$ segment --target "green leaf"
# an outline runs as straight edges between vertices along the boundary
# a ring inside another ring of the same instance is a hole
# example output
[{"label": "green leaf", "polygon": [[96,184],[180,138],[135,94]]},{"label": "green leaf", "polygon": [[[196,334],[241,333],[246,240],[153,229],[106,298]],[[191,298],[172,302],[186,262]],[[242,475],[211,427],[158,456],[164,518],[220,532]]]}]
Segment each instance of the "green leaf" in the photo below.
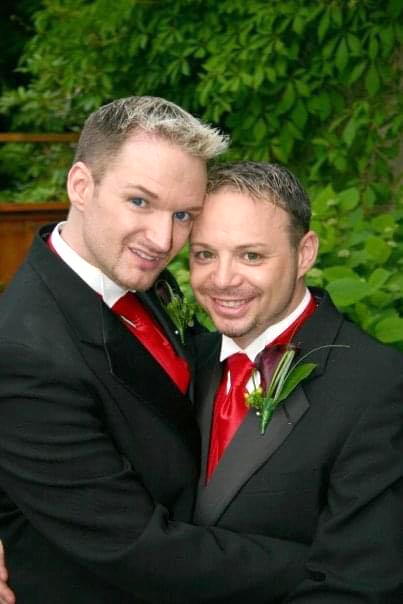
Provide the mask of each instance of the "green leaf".
[{"label": "green leaf", "polygon": [[348,83],[351,84],[355,82],[360,78],[367,66],[367,63],[364,61],[355,65],[348,76]]},{"label": "green leaf", "polygon": [[330,23],[330,18],[329,9],[326,9],[319,23],[318,30],[318,38],[321,43],[326,34],[328,30]]},{"label": "green leaf", "polygon": [[304,19],[298,14],[294,18],[293,22],[293,26],[292,26],[295,33],[300,34],[303,32],[306,23]]},{"label": "green leaf", "polygon": [[370,295],[372,290],[368,283],[356,279],[346,278],[338,279],[328,284],[326,288],[336,306],[343,307],[349,306]]},{"label": "green leaf", "polygon": [[297,79],[295,82],[296,89],[298,94],[303,97],[309,97],[312,92],[309,86],[303,80]]},{"label": "green leaf", "polygon": [[280,396],[276,402],[278,403],[286,399],[292,392],[300,382],[308,377],[318,365],[314,363],[303,363],[298,365],[288,373],[288,375],[284,383]]},{"label": "green leaf", "polygon": [[370,259],[376,263],[381,264],[387,261],[391,253],[391,247],[380,238],[375,236],[372,236],[367,239],[365,246],[365,251]]},{"label": "green leaf", "polygon": [[380,214],[371,220],[371,227],[376,231],[380,233],[384,233],[386,232],[393,233],[397,225],[394,218],[392,214]]},{"label": "green leaf", "polygon": [[291,114],[291,118],[298,128],[301,130],[303,129],[306,123],[308,118],[308,114],[303,101],[299,100],[294,107]]},{"label": "green leaf", "polygon": [[337,26],[337,27],[341,28],[341,27],[343,23],[343,14],[341,8],[336,4],[332,4],[331,7],[331,15],[332,19]]},{"label": "green leaf", "polygon": [[266,75],[269,82],[274,83],[276,82],[277,76],[276,70],[272,67],[268,66],[266,69]]},{"label": "green leaf", "polygon": [[353,55],[358,55],[361,53],[362,49],[361,43],[359,38],[355,35],[351,33],[347,33],[347,39],[348,45],[351,50]]},{"label": "green leaf", "polygon": [[388,288],[389,290],[394,292],[399,293],[403,296],[403,273],[402,274],[401,272],[393,274],[388,282]]},{"label": "green leaf", "polygon": [[264,434],[267,426],[273,414],[275,406],[273,400],[271,399],[265,406],[262,412],[261,413],[261,419],[260,423],[261,427],[261,434]]},{"label": "green leaf", "polygon": [[327,281],[334,281],[334,280],[346,278],[359,280],[359,276],[350,268],[345,266],[334,266],[323,269],[323,275]]},{"label": "green leaf", "polygon": [[287,86],[280,102],[276,109],[276,114],[280,115],[287,112],[291,108],[294,103],[296,97],[294,88],[291,82]]},{"label": "green leaf", "polygon": [[395,41],[395,35],[392,26],[388,26],[380,28],[379,33],[381,45],[382,52],[382,56],[388,57],[393,49]]},{"label": "green leaf", "polygon": [[389,278],[391,274],[391,272],[382,268],[377,268],[371,274],[368,280],[368,284],[369,284],[373,291],[375,291],[383,286]]},{"label": "green leaf", "polygon": [[313,209],[320,214],[324,213],[328,208],[331,203],[335,203],[336,194],[331,184],[328,184],[325,188],[320,188],[318,192],[313,199],[312,202]]},{"label": "green leaf", "polygon": [[369,48],[369,56],[372,61],[377,57],[379,45],[377,38],[373,34],[370,39]]},{"label": "green leaf", "polygon": [[387,318],[378,322],[375,327],[375,337],[381,341],[385,343],[393,343],[403,341],[403,318]]},{"label": "green leaf", "polygon": [[343,72],[347,64],[348,60],[348,49],[347,45],[346,40],[345,38],[342,38],[337,48],[335,62],[340,72]]},{"label": "green leaf", "polygon": [[380,80],[378,72],[374,64],[371,64],[367,72],[365,82],[366,88],[370,96],[374,96],[378,91],[380,87]]},{"label": "green leaf", "polygon": [[261,141],[266,137],[267,133],[267,126],[263,118],[260,118],[256,123],[253,129],[253,135],[257,142]]},{"label": "green leaf", "polygon": [[367,299],[368,303],[376,307],[378,311],[382,309],[388,310],[387,309],[391,305],[394,298],[393,293],[385,291],[384,289],[378,289],[373,292]]},{"label": "green leaf", "polygon": [[360,197],[358,189],[356,187],[352,187],[343,191],[341,191],[338,195],[339,204],[343,211],[349,211],[353,209],[357,206]]},{"label": "green leaf", "polygon": [[348,122],[342,134],[342,139],[346,142],[347,146],[351,146],[355,138],[358,124],[357,120],[353,117],[348,121]]}]

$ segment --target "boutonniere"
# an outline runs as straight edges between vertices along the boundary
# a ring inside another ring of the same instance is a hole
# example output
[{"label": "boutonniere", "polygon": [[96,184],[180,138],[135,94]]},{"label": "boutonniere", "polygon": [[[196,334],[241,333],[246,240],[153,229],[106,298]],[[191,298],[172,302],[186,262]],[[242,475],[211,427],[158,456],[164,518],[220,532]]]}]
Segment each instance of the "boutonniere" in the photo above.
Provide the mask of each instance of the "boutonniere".
[{"label": "boutonniere", "polygon": [[166,311],[176,328],[182,344],[185,345],[185,332],[187,327],[192,327],[194,323],[194,318],[195,304],[189,302],[189,300],[175,292],[168,282],[164,280],[159,280],[156,286],[156,292]]},{"label": "boutonniere", "polygon": [[[260,418],[261,435],[263,434],[276,408],[291,394],[298,384],[308,377],[316,367],[317,363],[303,363],[302,361],[314,352],[324,348],[333,347],[350,347],[346,345],[326,345],[315,348],[310,351],[293,364],[293,360],[299,349],[292,343],[285,345],[277,345],[265,348],[257,357],[255,362],[256,370],[260,375],[260,385],[255,387],[253,391],[245,394],[245,402],[248,407],[256,409],[256,413]],[[251,377],[254,381],[254,373]]]}]

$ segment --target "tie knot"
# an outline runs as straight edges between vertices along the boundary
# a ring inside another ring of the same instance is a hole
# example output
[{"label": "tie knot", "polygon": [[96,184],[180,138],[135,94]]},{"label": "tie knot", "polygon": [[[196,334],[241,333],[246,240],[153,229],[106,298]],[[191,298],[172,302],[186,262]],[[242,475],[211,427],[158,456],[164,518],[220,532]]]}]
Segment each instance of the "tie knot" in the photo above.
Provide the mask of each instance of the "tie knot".
[{"label": "tie knot", "polygon": [[117,301],[112,307],[112,311],[118,314],[135,323],[136,323],[143,310],[143,314],[145,312],[142,308],[142,305],[135,295],[129,291],[120,298]]},{"label": "tie knot", "polygon": [[227,366],[231,376],[231,381],[234,385],[235,382],[239,384],[245,380],[245,378],[249,376],[254,366],[254,364],[245,353],[236,353],[227,358]]}]

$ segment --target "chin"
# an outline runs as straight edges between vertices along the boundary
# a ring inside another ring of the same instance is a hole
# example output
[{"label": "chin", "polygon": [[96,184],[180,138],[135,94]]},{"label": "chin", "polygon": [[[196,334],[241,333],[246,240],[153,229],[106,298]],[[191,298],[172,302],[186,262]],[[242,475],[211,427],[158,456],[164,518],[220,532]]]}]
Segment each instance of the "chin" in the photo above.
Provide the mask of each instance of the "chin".
[{"label": "chin", "polygon": [[145,291],[151,288],[158,276],[158,272],[157,274],[147,275],[141,274],[136,276],[132,275],[131,276],[125,275],[119,276],[117,274],[113,280],[119,284],[123,287],[130,290]]},{"label": "chin", "polygon": [[[251,326],[243,326],[229,325],[225,323],[221,324],[215,323],[217,330],[223,334],[229,337],[234,339],[243,337],[248,336],[251,330]],[[214,323],[214,318],[213,321]]]}]

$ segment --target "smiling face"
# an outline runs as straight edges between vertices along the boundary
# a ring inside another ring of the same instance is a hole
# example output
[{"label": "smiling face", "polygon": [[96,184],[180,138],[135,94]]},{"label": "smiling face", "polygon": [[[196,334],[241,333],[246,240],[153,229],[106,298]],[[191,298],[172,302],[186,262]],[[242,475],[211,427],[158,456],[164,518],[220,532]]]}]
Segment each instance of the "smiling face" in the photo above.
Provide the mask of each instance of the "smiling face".
[{"label": "smiling face", "polygon": [[245,194],[222,188],[206,198],[203,211],[193,227],[190,259],[191,265],[191,281],[197,300],[209,313],[219,331],[231,337],[243,348],[249,344],[268,327],[284,318],[293,311],[302,299],[305,289],[303,277],[315,261],[317,250],[317,236],[311,231],[306,233],[296,249],[290,244],[289,216],[283,209],[266,200],[255,200]]},{"label": "smiling face", "polygon": [[201,209],[205,193],[206,179],[205,162],[159,136],[137,132],[126,141],[118,154],[107,168],[100,182],[95,184],[90,170],[82,161],[73,165],[68,177],[68,191],[72,206],[68,221],[63,230],[62,236],[72,248],[91,264],[99,268],[115,282],[129,289],[144,290],[150,288],[157,276],[184,245],[189,235],[194,219]]}]

